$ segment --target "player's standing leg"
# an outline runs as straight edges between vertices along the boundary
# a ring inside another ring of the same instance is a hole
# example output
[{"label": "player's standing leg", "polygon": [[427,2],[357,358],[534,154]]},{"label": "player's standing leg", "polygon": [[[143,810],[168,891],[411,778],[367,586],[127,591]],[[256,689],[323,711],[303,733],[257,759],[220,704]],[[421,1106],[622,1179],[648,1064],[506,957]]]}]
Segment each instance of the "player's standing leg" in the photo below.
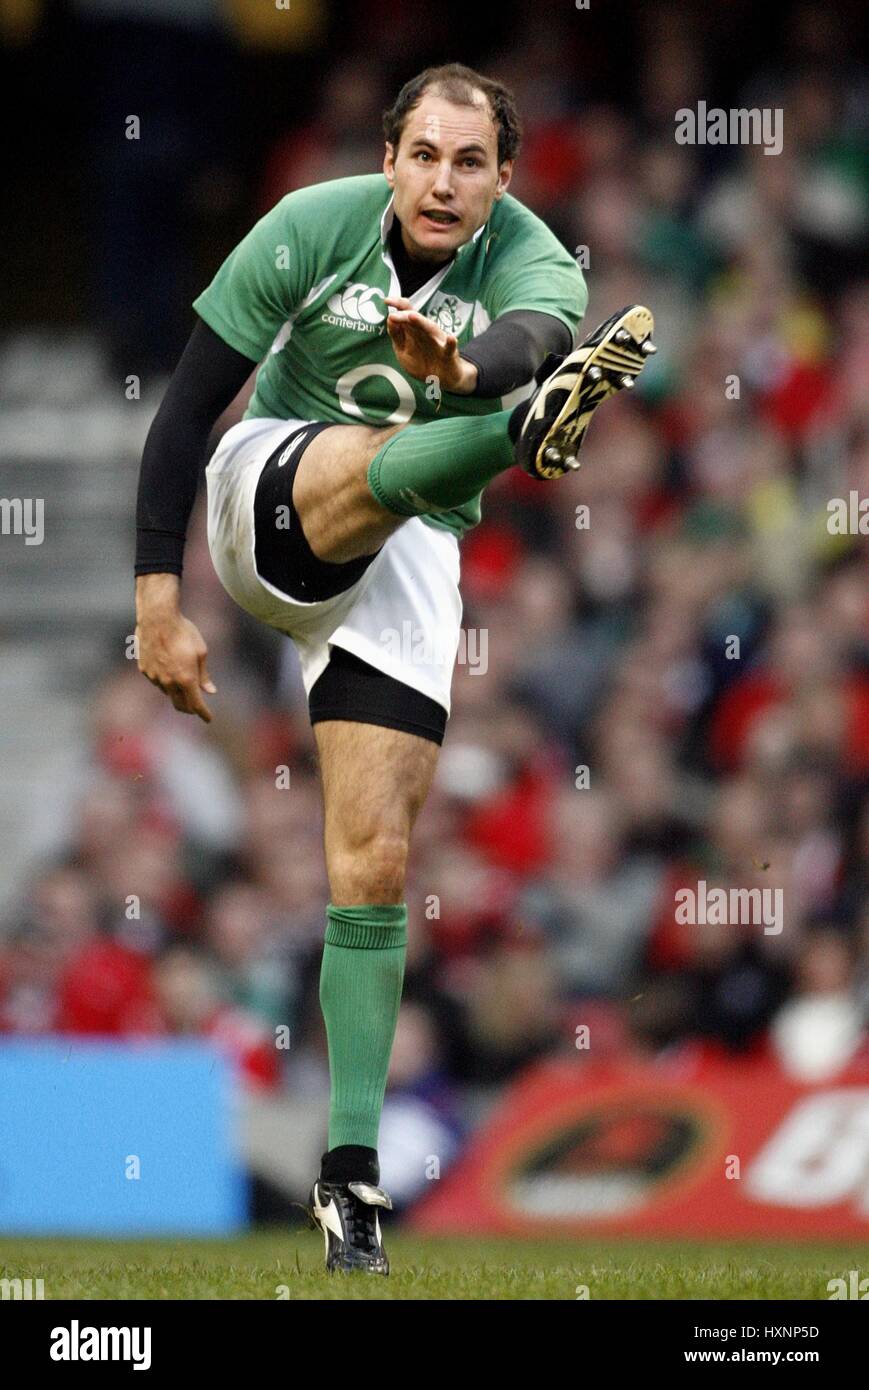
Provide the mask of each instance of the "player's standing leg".
[{"label": "player's standing leg", "polygon": [[325,848],[330,891],[320,993],[328,1040],[331,1087],[328,1148],[312,1193],[312,1212],[325,1237],[327,1269],[389,1272],[380,1232],[379,1208],[392,1205],[379,1187],[378,1130],[402,988],[407,937],[407,909],[404,900],[406,862],[412,827],[431,785],[438,752],[435,742],[400,731],[364,723],[328,720],[315,724],[325,808]]}]

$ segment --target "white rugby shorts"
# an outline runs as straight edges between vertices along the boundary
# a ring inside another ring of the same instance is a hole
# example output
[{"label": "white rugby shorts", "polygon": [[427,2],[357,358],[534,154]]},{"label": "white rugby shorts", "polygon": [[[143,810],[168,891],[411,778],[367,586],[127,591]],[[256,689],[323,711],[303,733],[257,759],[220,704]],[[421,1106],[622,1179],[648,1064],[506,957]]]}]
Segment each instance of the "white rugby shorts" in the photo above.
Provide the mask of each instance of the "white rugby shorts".
[{"label": "white rugby shorts", "polygon": [[459,645],[462,606],[459,588],[460,561],[457,538],[450,532],[429,526],[419,518],[409,518],[392,534],[362,576],[345,591],[321,602],[301,602],[281,592],[258,574],[255,561],[254,498],[261,470],[282,441],[311,421],[260,418],[240,422],[224,435],[207,467],[208,541],[213,564],[226,591],[249,614],[292,638],[298,650],[306,694],[328,665],[330,646],[341,647],[377,669],[433,699],[449,713],[451,680]]}]

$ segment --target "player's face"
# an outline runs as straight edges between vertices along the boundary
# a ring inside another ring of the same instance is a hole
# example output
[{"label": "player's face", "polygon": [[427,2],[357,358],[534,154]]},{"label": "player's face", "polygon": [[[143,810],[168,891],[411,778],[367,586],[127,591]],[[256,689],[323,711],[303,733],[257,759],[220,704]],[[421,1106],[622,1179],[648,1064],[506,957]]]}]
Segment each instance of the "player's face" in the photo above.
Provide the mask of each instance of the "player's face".
[{"label": "player's face", "polygon": [[497,128],[482,93],[476,106],[455,105],[427,92],[406,118],[397,151],[387,142],[384,173],[394,192],[394,212],[400,222],[405,249],[416,258],[439,262],[449,259],[488,219],[494,201],[501,197],[509,184],[513,161],[498,163]]}]

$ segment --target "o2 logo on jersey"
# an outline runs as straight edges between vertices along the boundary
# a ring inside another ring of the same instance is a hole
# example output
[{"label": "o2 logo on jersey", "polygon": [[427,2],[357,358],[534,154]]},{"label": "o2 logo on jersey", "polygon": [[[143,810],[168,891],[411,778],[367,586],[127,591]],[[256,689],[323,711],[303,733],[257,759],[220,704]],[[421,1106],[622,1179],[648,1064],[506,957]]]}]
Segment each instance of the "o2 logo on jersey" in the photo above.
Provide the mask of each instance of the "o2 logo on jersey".
[{"label": "o2 logo on jersey", "polygon": [[[415,411],[415,400],[413,390],[405,378],[393,367],[382,364],[360,364],[343,375],[336,383],[336,391],[341,409],[350,416],[368,423],[382,425],[408,423]],[[368,406],[368,412],[364,411],[354,397],[355,388],[370,378],[378,378],[376,389],[378,395],[384,395],[383,380],[395,390],[397,401],[389,413],[383,415],[378,411],[375,415],[373,406]]]},{"label": "o2 logo on jersey", "polygon": [[383,292],[377,288],[368,287],[364,283],[358,282],[349,284],[328,298],[326,307],[328,312],[323,314],[322,318],[325,322],[358,331],[369,332],[380,329],[386,317]]}]

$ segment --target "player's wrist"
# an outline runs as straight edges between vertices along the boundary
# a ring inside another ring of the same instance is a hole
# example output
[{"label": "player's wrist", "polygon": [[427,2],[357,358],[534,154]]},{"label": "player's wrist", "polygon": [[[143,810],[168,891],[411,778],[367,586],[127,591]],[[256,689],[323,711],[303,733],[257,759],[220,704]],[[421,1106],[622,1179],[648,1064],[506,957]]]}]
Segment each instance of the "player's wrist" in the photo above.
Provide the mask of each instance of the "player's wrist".
[{"label": "player's wrist", "polygon": [[456,394],[468,395],[472,394],[476,387],[478,378],[478,370],[475,364],[459,356],[457,364],[458,371],[456,382],[450,389]]},{"label": "player's wrist", "polygon": [[150,573],[136,577],[136,605],[137,621],[163,616],[176,616],[180,611],[180,577],[173,573]]}]

